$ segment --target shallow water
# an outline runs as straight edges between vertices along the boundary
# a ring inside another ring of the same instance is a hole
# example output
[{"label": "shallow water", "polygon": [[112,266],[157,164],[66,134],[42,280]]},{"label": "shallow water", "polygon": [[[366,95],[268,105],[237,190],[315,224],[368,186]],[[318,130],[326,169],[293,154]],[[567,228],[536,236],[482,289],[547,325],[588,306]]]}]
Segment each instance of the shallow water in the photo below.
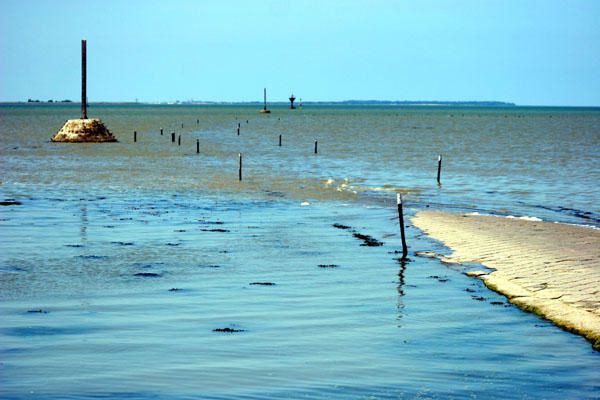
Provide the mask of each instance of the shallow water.
[{"label": "shallow water", "polygon": [[[291,111],[277,108],[270,116],[258,115],[253,107],[199,107],[101,106],[90,109],[121,139],[118,144],[57,144],[46,141],[66,119],[78,115],[76,106],[1,106],[0,111],[0,144],[3,174],[0,196],[23,204],[0,207],[0,397],[5,398],[427,398],[499,397],[504,398],[595,398],[600,387],[600,357],[585,340],[510,305],[479,282],[463,275],[463,269],[413,255],[405,266],[397,261],[399,240],[394,191],[404,192],[408,214],[427,207],[530,216],[571,223],[598,226],[600,111],[569,109],[485,109],[324,107]],[[445,249],[411,227],[407,229],[410,251]],[[368,247],[352,235],[358,232],[384,242],[382,247]],[[444,155],[441,188],[435,182],[438,152]],[[244,154],[244,181],[237,182],[237,152]],[[172,130],[182,135],[182,146],[169,142]],[[319,155],[313,154],[314,139],[319,141]],[[195,154],[196,138],[201,142],[200,155]],[[222,327],[241,332],[213,332]],[[138,142],[133,144],[133,130],[138,130]]]}]

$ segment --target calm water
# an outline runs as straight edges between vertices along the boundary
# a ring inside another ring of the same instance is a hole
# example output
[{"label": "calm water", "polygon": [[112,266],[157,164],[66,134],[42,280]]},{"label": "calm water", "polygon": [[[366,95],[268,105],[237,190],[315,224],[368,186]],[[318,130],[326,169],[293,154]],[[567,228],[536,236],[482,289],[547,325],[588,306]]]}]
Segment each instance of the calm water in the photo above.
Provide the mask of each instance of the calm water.
[{"label": "calm water", "polygon": [[[600,390],[600,356],[585,340],[517,309],[462,272],[469,267],[448,267],[436,261],[415,256],[405,266],[398,262],[399,239],[394,192],[404,193],[408,214],[427,208],[534,217],[582,225],[600,226],[600,109],[521,108],[500,109],[345,107],[316,107],[293,111],[275,108],[270,116],[257,114],[256,107],[93,106],[89,115],[100,117],[121,141],[115,144],[59,144],[47,142],[67,118],[78,117],[78,106],[0,106],[1,200],[13,199],[22,203],[0,208],[0,398],[454,398],[597,398]],[[411,227],[407,229],[410,251],[446,250]],[[378,247],[364,246],[352,233],[368,234],[384,244]],[[438,154],[443,154],[442,187],[435,185]],[[244,156],[244,181],[238,182],[238,155]],[[182,137],[181,147],[169,140],[172,130]],[[241,330],[234,333],[213,332],[220,327]],[[317,139],[319,155],[312,153]]]}]

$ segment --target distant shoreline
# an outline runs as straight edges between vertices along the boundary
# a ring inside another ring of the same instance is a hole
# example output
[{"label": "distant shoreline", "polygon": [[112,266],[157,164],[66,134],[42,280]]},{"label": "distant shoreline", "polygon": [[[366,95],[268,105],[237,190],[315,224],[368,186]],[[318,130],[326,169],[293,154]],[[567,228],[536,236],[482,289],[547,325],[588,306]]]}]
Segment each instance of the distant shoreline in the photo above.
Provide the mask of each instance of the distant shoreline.
[{"label": "distant shoreline", "polygon": [[[369,106],[388,105],[411,106],[452,106],[475,107],[517,107],[515,103],[496,101],[406,101],[384,100],[345,100],[343,101],[309,101],[297,102],[297,105],[346,105]],[[187,101],[159,102],[92,102],[88,104],[141,105],[262,105],[263,103],[259,101],[244,102],[206,101],[201,101],[189,100]],[[0,104],[55,104],[80,105],[81,103],[68,100],[50,101],[30,100],[28,101],[12,101],[0,102]],[[277,106],[282,105],[289,106],[289,101],[277,101],[275,102],[268,102],[268,104]]]},{"label": "distant shoreline", "polygon": [[[366,101],[353,100],[349,101],[311,101],[301,102],[302,106],[338,106],[361,107],[388,107],[392,106],[403,107],[428,108],[444,107],[467,108],[512,108],[516,109],[529,108],[568,109],[592,109],[599,110],[600,106],[546,105],[519,105],[514,103],[498,102],[431,102],[424,101],[420,102],[396,101]],[[258,101],[252,102],[214,102],[210,101],[148,102],[100,102],[88,102],[88,106],[162,106],[166,107],[175,106],[236,106],[262,107],[263,103]],[[80,107],[82,103],[70,101],[68,102],[62,101],[49,102],[35,101],[0,101],[0,106],[53,106]],[[289,108],[289,102],[268,102],[269,107],[280,107]],[[297,103],[296,108],[301,108]]]}]

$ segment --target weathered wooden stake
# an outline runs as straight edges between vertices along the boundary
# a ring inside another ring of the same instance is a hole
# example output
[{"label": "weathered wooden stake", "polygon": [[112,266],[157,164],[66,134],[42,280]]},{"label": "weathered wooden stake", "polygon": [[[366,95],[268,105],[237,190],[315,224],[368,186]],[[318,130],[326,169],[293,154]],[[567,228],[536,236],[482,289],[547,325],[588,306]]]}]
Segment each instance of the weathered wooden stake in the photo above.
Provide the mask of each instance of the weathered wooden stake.
[{"label": "weathered wooden stake", "polygon": [[134,142],[137,142],[137,131],[134,131]]},{"label": "weathered wooden stake", "polygon": [[178,135],[178,146],[182,145],[181,144],[181,135]]},{"label": "weathered wooden stake", "polygon": [[282,136],[280,133],[279,138],[279,145],[281,148],[282,144]]},{"label": "weathered wooden stake", "polygon": [[197,139],[196,146],[196,153],[199,154],[199,139]]},{"label": "weathered wooden stake", "polygon": [[171,135],[171,139],[173,144],[175,141],[175,132],[172,132]]},{"label": "weathered wooden stake", "polygon": [[160,128],[160,134],[162,137],[163,133],[163,128]]},{"label": "weathered wooden stake", "polygon": [[442,159],[442,155],[439,155],[438,160],[437,180],[438,185],[441,185],[441,173]]},{"label": "weathered wooden stake", "polygon": [[239,181],[242,181],[242,155],[243,154],[239,153]]},{"label": "weathered wooden stake", "polygon": [[182,122],[181,127],[183,130],[184,125]]},{"label": "weathered wooden stake", "polygon": [[403,212],[402,197],[400,193],[397,193],[397,203],[399,220],[401,237],[402,245],[402,259],[400,260],[406,260],[407,258],[407,247],[405,238],[404,225]]},{"label": "weathered wooden stake", "polygon": [[237,132],[238,137],[240,134],[240,128],[238,125]]},{"label": "weathered wooden stake", "polygon": [[197,119],[197,124],[199,124],[199,119]]},{"label": "weathered wooden stake", "polygon": [[318,152],[318,142],[319,141],[315,140],[314,149],[314,154],[317,154]]},{"label": "weathered wooden stake", "polygon": [[81,103],[82,119],[87,119],[87,105],[86,82],[86,40],[81,40],[82,62],[82,98]]}]

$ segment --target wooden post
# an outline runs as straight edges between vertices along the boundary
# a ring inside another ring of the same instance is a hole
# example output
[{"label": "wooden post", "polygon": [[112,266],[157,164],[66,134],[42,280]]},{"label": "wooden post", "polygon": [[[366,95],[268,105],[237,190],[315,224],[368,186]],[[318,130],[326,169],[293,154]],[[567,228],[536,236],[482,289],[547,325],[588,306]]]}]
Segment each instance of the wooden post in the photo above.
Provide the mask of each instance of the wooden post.
[{"label": "wooden post", "polygon": [[197,124],[199,124],[199,119],[197,119]]},{"label": "wooden post", "polygon": [[182,145],[181,144],[181,135],[178,135],[178,146]]},{"label": "wooden post", "polygon": [[175,141],[175,132],[172,132],[171,135],[171,139],[173,144]]},{"label": "wooden post", "polygon": [[86,40],[82,40],[81,44],[82,66],[81,64],[82,72],[82,98],[81,103],[82,119],[87,119],[87,104],[86,81]]},{"label": "wooden post", "polygon": [[239,153],[239,181],[242,181],[242,155],[243,154]]},{"label": "wooden post", "polygon": [[160,128],[160,134],[162,137],[163,133],[163,128]]},{"label": "wooden post", "polygon": [[238,125],[237,132],[238,137],[240,134],[240,128]]},{"label": "wooden post", "polygon": [[318,142],[319,141],[315,140],[314,149],[314,154],[317,154],[318,152]]},{"label": "wooden post", "polygon": [[184,128],[184,124],[182,122],[181,126],[182,130]]},{"label": "wooden post", "polygon": [[137,131],[134,131],[134,142],[137,142]]},{"label": "wooden post", "polygon": [[266,88],[264,88],[264,111],[267,111],[267,107],[266,92]]},{"label": "wooden post", "polygon": [[196,146],[196,153],[199,154],[199,139],[197,139]]},{"label": "wooden post", "polygon": [[282,145],[282,136],[280,133],[279,138],[279,147],[283,146]]},{"label": "wooden post", "polygon": [[400,229],[402,245],[402,260],[406,260],[407,258],[407,247],[405,238],[404,225],[403,212],[402,197],[400,193],[397,193],[397,204],[399,220]]},{"label": "wooden post", "polygon": [[439,155],[438,160],[437,180],[438,185],[441,185],[441,180],[440,182],[441,177],[441,173],[442,159],[442,155]]}]

